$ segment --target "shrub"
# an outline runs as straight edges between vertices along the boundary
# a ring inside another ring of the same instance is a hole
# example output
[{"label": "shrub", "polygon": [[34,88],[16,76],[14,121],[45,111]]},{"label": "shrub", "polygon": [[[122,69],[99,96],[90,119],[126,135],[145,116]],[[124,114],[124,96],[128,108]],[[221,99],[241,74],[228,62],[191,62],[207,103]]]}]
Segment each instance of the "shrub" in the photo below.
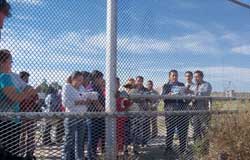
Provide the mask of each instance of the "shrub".
[{"label": "shrub", "polygon": [[208,137],[210,141],[210,145],[209,154],[207,158],[208,159],[215,159],[238,160],[243,160],[250,159],[250,112],[248,111],[240,111],[239,113],[222,115],[213,116],[213,118],[211,122],[211,126],[209,130],[209,134]]}]

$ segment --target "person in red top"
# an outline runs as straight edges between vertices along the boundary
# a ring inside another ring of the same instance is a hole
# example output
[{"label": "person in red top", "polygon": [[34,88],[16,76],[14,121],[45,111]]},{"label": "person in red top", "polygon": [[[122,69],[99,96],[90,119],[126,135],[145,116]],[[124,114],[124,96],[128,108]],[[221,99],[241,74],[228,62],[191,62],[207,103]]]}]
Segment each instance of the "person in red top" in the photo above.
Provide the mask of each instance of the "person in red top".
[{"label": "person in red top", "polygon": [[[117,150],[119,156],[119,153],[124,152],[125,134],[125,124],[128,120],[128,117],[124,116],[119,116],[121,117],[117,117],[116,122],[116,130]],[[118,78],[116,78],[116,111],[119,112],[125,112],[132,104],[133,103],[129,100],[123,97],[121,97],[121,94],[119,90],[120,86],[120,79]]]}]

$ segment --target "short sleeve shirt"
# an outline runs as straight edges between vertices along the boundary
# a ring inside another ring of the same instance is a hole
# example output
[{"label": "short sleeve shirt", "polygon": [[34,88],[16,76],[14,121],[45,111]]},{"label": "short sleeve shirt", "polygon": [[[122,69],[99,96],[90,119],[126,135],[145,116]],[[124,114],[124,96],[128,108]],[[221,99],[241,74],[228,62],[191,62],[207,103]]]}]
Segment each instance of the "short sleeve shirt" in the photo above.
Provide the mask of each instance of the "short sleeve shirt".
[{"label": "short sleeve shirt", "polygon": [[0,112],[19,112],[20,109],[19,104],[18,102],[13,102],[5,95],[3,90],[5,89],[3,88],[10,87],[15,87],[17,92],[19,92],[19,91],[15,86],[13,83],[13,82],[10,75],[5,73],[0,73]]}]

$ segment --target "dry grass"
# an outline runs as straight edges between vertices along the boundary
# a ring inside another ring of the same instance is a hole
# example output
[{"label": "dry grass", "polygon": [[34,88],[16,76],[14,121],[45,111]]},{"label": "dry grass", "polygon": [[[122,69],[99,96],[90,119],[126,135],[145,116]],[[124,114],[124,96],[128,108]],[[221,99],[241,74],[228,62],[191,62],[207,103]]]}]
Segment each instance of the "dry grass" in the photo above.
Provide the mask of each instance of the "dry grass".
[{"label": "dry grass", "polygon": [[223,155],[223,159],[234,160],[243,160],[250,159],[250,110],[246,111],[241,111],[240,113],[228,115],[219,115],[214,117],[211,124],[211,128],[209,130],[210,150],[209,154],[207,158],[208,159],[219,159],[217,158]]}]

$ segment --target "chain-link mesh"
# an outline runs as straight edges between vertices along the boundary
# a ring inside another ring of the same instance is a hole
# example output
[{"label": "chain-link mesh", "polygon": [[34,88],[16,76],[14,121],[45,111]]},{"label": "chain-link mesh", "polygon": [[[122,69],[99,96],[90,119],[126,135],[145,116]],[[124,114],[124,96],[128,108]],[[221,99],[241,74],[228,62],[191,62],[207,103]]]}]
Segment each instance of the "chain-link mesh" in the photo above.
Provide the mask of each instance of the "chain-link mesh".
[{"label": "chain-link mesh", "polygon": [[[20,159],[62,159],[66,160],[95,159],[199,159],[249,159],[248,133],[249,115],[249,80],[250,76],[249,63],[249,25],[246,20],[249,19],[249,10],[240,7],[228,1],[178,1],[174,0],[128,1],[121,0],[113,1],[113,6],[117,7],[117,32],[112,35],[117,37],[117,63],[117,80],[108,83],[116,87],[115,95],[116,105],[115,112],[110,112],[110,106],[105,105],[105,100],[109,98],[108,92],[105,88],[105,54],[107,33],[106,24],[113,26],[106,18],[107,10],[106,1],[79,1],[15,0],[0,0],[0,26],[1,30],[0,49],[0,156],[3,160]],[[1,25],[2,19],[10,15]]]}]

